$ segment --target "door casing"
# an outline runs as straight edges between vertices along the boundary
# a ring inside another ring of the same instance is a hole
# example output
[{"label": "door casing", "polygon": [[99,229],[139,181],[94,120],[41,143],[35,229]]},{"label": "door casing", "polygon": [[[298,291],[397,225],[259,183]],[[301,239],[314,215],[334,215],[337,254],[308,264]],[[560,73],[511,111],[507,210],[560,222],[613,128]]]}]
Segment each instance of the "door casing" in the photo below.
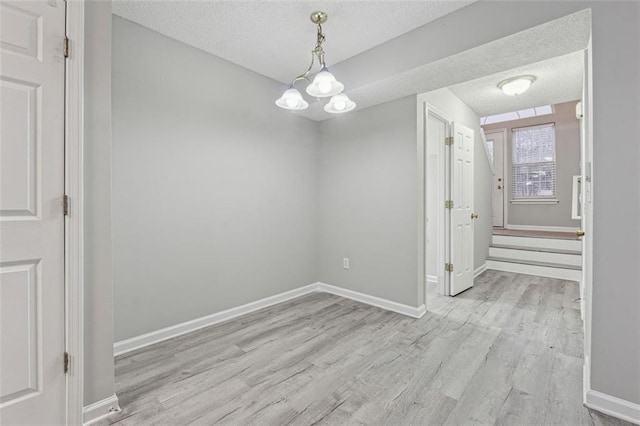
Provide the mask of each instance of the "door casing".
[{"label": "door casing", "polygon": [[65,193],[70,197],[69,212],[65,219],[65,319],[66,349],[70,357],[70,366],[66,384],[67,418],[67,425],[83,425],[84,359],[84,297],[83,190],[83,169],[84,121],[83,117],[84,103],[84,47],[85,25],[85,2],[81,1],[66,1],[66,34],[69,40],[69,56],[66,60],[65,75]]}]

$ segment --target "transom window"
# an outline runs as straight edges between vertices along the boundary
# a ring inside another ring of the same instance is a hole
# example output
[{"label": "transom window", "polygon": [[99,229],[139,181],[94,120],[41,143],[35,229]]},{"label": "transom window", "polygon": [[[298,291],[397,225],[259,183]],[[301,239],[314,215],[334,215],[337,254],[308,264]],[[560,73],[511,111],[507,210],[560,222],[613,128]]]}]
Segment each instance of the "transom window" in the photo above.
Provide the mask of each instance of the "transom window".
[{"label": "transom window", "polygon": [[533,200],[556,199],[556,162],[555,139],[555,124],[546,124],[537,126],[514,128],[512,140],[513,153],[512,170],[513,175],[512,186],[512,200]]}]

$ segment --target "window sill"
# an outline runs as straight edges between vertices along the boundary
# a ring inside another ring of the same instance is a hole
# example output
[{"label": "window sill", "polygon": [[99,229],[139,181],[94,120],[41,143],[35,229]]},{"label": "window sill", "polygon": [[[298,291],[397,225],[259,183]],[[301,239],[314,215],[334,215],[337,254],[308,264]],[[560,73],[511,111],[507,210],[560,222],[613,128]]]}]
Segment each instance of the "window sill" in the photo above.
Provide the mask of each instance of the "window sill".
[{"label": "window sill", "polygon": [[511,204],[520,205],[545,205],[558,204],[560,200],[556,199],[513,199],[509,201]]}]

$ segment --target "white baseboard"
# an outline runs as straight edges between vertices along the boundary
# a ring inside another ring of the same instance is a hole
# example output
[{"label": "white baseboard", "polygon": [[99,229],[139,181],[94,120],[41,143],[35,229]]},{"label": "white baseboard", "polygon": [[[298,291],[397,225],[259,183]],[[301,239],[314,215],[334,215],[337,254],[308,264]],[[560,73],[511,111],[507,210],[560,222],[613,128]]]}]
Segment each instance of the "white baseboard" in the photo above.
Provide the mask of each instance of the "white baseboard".
[{"label": "white baseboard", "polygon": [[579,230],[579,228],[572,227],[550,226],[523,225],[518,225],[508,224],[504,227],[507,229],[514,230],[525,230],[540,231],[563,232],[575,232]]},{"label": "white baseboard", "polygon": [[635,424],[640,425],[640,404],[635,403],[622,399],[600,392],[592,390],[588,390],[586,393],[586,399],[585,404],[587,407],[603,413],[609,415],[628,421]]},{"label": "white baseboard", "polygon": [[340,296],[415,318],[420,318],[427,312],[424,304],[417,308],[369,295],[318,282],[311,284],[237,307],[168,327],[114,343],[114,356],[119,355],[188,333],[243,315],[314,292],[325,292]]},{"label": "white baseboard", "polygon": [[438,277],[436,276],[431,275],[427,275],[426,277],[426,281],[429,283],[438,284]]},{"label": "white baseboard", "polygon": [[113,413],[120,411],[119,403],[117,397],[114,393],[112,396],[96,402],[87,406],[83,407],[83,423],[85,426],[96,422],[104,418]]},{"label": "white baseboard", "polygon": [[317,283],[313,283],[290,291],[285,292],[243,305],[175,325],[114,343],[114,355],[116,356],[156,343],[188,333],[261,309],[310,293],[317,291]]},{"label": "white baseboard", "polygon": [[426,308],[424,304],[419,307],[414,307],[385,299],[350,290],[324,283],[318,283],[318,291],[325,292],[354,300],[363,303],[412,317],[419,318],[423,316],[426,312]]},{"label": "white baseboard", "polygon": [[474,279],[480,275],[487,270],[487,262],[485,261],[482,265],[474,270]]}]

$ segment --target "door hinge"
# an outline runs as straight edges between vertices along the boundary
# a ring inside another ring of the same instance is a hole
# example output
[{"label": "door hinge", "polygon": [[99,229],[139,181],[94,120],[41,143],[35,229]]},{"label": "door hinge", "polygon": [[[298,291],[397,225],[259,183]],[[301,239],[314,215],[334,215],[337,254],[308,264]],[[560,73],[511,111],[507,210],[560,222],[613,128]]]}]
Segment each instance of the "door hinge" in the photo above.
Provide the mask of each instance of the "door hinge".
[{"label": "door hinge", "polygon": [[453,264],[447,263],[445,263],[445,271],[449,272],[453,272]]},{"label": "door hinge", "polygon": [[68,352],[64,352],[63,360],[64,368],[64,372],[66,375],[69,371],[69,354]]},{"label": "door hinge", "polygon": [[69,56],[69,39],[66,35],[63,40],[63,54],[65,58],[68,58]]},{"label": "door hinge", "polygon": [[70,198],[66,193],[63,197],[63,214],[64,216],[68,216],[69,215],[70,203]]},{"label": "door hinge", "polygon": [[445,140],[445,145],[453,145],[454,143],[454,138],[452,137],[446,137]]},{"label": "door hinge", "polygon": [[454,205],[452,200],[446,200],[445,203],[445,208],[448,209],[452,209]]}]

